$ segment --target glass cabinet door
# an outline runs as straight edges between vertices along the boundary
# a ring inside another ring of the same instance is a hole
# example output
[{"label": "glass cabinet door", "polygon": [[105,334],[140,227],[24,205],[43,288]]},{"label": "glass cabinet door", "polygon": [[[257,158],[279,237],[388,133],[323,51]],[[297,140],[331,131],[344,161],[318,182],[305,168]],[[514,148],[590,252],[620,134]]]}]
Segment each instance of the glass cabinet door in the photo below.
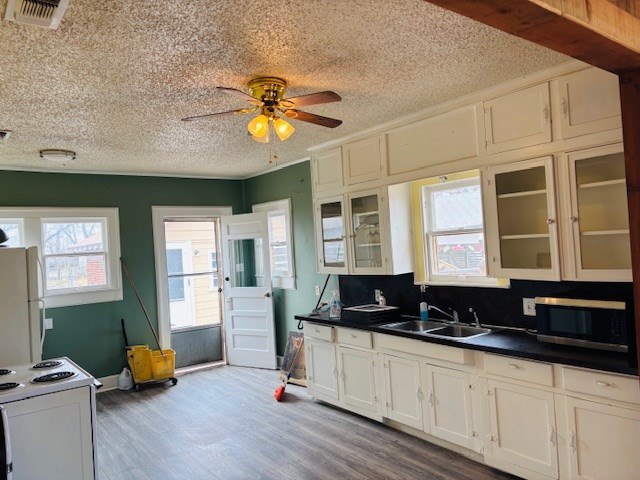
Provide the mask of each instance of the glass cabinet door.
[{"label": "glass cabinet door", "polygon": [[576,275],[578,279],[631,280],[631,262],[629,228],[624,156],[620,146],[613,146],[568,154],[572,193],[572,209],[569,221],[572,223],[576,263]]},{"label": "glass cabinet door", "polygon": [[559,279],[559,264],[553,180],[552,158],[530,161],[495,169],[493,181],[495,190],[497,212],[499,257],[497,260],[499,273],[509,278],[544,279]]},{"label": "glass cabinet door", "polygon": [[377,193],[349,196],[351,239],[351,262],[354,273],[383,273],[382,229],[380,223],[380,199]]},{"label": "glass cabinet door", "polygon": [[324,200],[316,205],[316,229],[318,236],[319,271],[325,273],[347,273],[347,267],[345,257],[345,225],[343,211],[343,201],[341,196],[337,198]]}]

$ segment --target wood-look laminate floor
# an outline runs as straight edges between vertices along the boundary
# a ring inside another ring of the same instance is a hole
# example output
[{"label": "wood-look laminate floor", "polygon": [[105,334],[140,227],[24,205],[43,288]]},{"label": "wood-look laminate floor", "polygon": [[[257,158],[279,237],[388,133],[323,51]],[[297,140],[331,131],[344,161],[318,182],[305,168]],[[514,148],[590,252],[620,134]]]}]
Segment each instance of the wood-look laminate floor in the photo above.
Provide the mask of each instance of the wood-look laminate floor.
[{"label": "wood-look laminate floor", "polygon": [[394,479],[483,480],[516,478],[472,461],[459,455],[383,425],[312,400],[303,387],[288,385],[283,403],[274,402],[273,392],[279,383],[277,372],[225,366],[180,376],[177,386],[152,386],[133,392],[113,391],[99,394],[97,403],[98,423],[98,463],[101,480],[140,479],[165,480],[332,479]]}]

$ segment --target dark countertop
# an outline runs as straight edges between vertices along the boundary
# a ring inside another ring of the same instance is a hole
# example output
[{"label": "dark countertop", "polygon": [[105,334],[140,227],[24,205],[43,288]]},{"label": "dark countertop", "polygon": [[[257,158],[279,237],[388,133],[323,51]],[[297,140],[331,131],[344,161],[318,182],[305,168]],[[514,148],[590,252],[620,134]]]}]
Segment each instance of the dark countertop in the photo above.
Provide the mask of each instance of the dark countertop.
[{"label": "dark countertop", "polygon": [[[638,375],[638,369],[629,365],[629,354],[604,351],[539,342],[534,335],[518,331],[504,330],[464,340],[430,337],[417,333],[392,330],[380,327],[385,323],[368,325],[339,320],[325,320],[316,315],[296,315],[294,319],[309,321],[319,324],[351,328],[416,339],[422,341],[441,344],[456,347],[554,363],[570,365],[624,374]],[[416,317],[405,317],[410,320]]]}]

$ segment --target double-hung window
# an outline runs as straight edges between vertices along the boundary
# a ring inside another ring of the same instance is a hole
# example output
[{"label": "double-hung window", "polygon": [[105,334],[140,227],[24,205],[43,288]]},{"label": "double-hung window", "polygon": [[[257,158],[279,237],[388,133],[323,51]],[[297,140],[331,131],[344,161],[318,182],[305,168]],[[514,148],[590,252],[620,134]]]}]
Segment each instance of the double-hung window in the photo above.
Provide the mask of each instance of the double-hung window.
[{"label": "double-hung window", "polygon": [[118,210],[114,208],[0,208],[0,227],[9,235],[9,246],[20,247],[37,246],[42,270],[40,289],[47,307],[55,307],[120,300],[122,299],[119,262],[120,252],[119,241]]},{"label": "double-hung window", "polygon": [[283,200],[253,205],[253,212],[268,212],[269,246],[272,283],[273,287],[287,289],[295,289],[295,271],[294,267],[292,233],[291,222],[291,208],[290,199]]},{"label": "double-hung window", "polygon": [[423,278],[415,278],[420,283],[463,285],[503,286],[503,281],[487,277],[486,248],[485,241],[481,189],[479,172],[472,171],[429,179],[419,182],[415,182],[414,191],[419,197],[421,218],[419,247],[423,264],[417,273]]}]

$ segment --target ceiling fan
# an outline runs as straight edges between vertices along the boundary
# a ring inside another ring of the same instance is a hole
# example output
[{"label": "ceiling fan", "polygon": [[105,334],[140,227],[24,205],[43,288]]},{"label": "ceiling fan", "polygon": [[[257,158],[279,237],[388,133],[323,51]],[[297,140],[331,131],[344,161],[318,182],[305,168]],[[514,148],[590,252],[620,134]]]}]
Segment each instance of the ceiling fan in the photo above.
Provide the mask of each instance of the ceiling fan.
[{"label": "ceiling fan", "polygon": [[234,114],[245,114],[259,112],[259,114],[248,123],[247,128],[252,138],[261,143],[269,143],[270,136],[268,131],[273,130],[281,141],[285,140],[296,130],[291,124],[277,114],[280,113],[289,119],[294,119],[327,127],[334,128],[340,125],[343,121],[299,110],[298,107],[341,101],[341,97],[333,91],[324,91],[296,97],[284,98],[287,82],[281,78],[273,77],[257,77],[248,82],[249,94],[235,88],[223,87],[215,87],[220,91],[243,99],[251,103],[252,107],[188,117],[181,119],[185,121],[191,121],[223,115]]}]

